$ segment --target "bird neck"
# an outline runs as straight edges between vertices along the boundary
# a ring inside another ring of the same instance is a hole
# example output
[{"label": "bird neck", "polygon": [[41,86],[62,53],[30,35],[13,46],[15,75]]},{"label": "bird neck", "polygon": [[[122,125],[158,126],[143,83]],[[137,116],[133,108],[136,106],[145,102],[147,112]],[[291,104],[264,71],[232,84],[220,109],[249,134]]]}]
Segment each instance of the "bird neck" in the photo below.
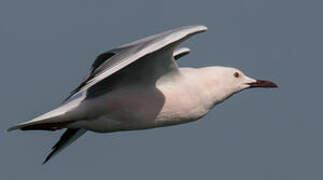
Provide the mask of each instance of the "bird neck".
[{"label": "bird neck", "polygon": [[208,98],[212,101],[213,105],[213,106],[222,102],[228,98],[233,95],[233,89],[229,86],[226,85],[226,84],[221,77],[222,77],[221,72],[217,71],[217,67],[206,67],[202,68],[199,68],[198,71],[199,71],[198,75],[203,87],[207,93],[208,94]]}]

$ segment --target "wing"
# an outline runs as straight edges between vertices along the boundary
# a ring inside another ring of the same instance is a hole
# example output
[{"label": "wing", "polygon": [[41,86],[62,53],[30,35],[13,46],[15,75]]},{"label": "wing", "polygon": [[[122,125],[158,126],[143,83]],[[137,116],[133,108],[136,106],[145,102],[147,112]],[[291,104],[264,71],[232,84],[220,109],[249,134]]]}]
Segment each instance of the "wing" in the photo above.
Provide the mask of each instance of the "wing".
[{"label": "wing", "polygon": [[190,53],[190,49],[188,48],[184,47],[182,48],[176,49],[173,54],[175,60],[177,60],[182,57]]},{"label": "wing", "polygon": [[177,69],[177,66],[174,60],[173,55],[174,50],[181,42],[195,34],[206,31],[208,29],[204,26],[185,26],[175,29],[171,30],[151,36],[147,37],[143,39],[132,42],[115,49],[113,49],[98,56],[92,65],[92,69],[90,75],[74,90],[71,93],[66,100],[75,95],[79,93],[84,92],[96,84],[133,63],[134,69],[138,63],[133,62],[144,61],[143,59],[157,59],[153,62],[145,60],[145,72],[146,74],[152,71],[153,75],[158,74],[159,76],[163,74]]}]

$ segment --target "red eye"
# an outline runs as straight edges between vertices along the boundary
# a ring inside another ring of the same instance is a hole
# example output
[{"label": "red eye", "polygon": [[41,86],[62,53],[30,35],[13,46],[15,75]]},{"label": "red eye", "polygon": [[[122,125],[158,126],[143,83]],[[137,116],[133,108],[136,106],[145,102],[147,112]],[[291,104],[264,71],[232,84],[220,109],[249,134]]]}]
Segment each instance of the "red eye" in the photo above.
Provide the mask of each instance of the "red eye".
[{"label": "red eye", "polygon": [[235,78],[239,78],[240,74],[237,72],[236,72],[233,74]]}]

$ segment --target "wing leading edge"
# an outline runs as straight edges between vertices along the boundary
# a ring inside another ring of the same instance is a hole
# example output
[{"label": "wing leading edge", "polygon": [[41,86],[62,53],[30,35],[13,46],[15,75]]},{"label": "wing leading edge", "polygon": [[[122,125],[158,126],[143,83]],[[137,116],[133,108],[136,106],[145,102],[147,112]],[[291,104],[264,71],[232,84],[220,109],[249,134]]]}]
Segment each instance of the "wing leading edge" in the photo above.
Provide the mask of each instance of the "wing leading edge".
[{"label": "wing leading edge", "polygon": [[[182,42],[195,34],[206,31],[208,29],[204,26],[186,26],[171,30],[147,37],[143,39],[135,41],[131,43],[126,44],[120,47],[106,52],[98,56],[92,65],[92,69],[90,75],[74,90],[71,93],[66,99],[67,100],[75,95],[86,91],[97,83],[107,78],[116,72],[120,70],[142,58],[153,53],[155,53],[164,48],[167,47],[172,51]],[[186,50],[182,52],[182,55],[186,55],[189,51]],[[176,51],[170,54],[175,55]],[[177,59],[182,56],[178,56]],[[173,58],[168,58],[173,60]]]}]

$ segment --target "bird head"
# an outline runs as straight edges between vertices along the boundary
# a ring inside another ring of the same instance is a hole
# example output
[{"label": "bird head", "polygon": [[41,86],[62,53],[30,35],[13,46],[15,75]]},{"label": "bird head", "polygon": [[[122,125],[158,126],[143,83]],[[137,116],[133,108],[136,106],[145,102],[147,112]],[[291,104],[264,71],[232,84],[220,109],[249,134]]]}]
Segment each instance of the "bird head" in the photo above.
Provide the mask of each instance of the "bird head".
[{"label": "bird head", "polygon": [[205,68],[205,69],[207,73],[203,75],[208,76],[208,80],[207,85],[210,89],[212,92],[211,94],[213,95],[216,102],[220,102],[231,96],[236,93],[237,93],[246,89],[255,88],[277,88],[278,86],[274,83],[270,81],[264,80],[257,80],[246,75],[241,71],[235,68],[227,67],[213,66],[215,67],[209,67]]}]

